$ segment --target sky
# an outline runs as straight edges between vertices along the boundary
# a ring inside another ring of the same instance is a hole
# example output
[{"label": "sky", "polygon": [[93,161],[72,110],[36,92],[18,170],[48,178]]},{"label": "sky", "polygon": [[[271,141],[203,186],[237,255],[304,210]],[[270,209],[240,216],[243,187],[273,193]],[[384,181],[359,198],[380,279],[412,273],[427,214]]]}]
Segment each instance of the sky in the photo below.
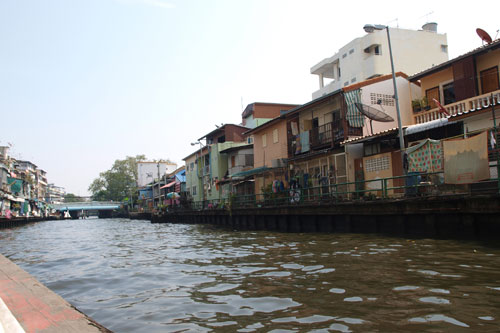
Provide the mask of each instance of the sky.
[{"label": "sky", "polygon": [[222,123],[241,123],[241,111],[248,103],[261,102],[302,104],[310,101],[312,92],[319,88],[318,78],[310,73],[310,68],[322,60],[333,55],[348,42],[365,34],[362,28],[367,22],[417,30],[428,21],[438,22],[438,32],[447,34],[450,59],[483,45],[474,29],[481,27],[494,38],[500,28],[498,1],[475,1],[473,5],[448,1],[387,1],[277,0],[0,0],[0,146],[11,144],[11,156],[32,162],[47,172],[48,182],[64,187],[69,194],[88,195],[88,186],[102,172],[110,169],[115,160],[142,154],[151,159],[169,159],[181,166],[184,158],[195,150],[190,144]]}]

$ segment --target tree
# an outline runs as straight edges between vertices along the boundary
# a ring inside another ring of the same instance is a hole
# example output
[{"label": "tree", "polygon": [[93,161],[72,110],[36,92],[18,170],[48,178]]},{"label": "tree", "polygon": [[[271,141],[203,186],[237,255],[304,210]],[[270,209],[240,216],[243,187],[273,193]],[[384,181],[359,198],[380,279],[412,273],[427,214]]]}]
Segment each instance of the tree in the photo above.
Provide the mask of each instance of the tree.
[{"label": "tree", "polygon": [[138,155],[134,157],[127,156],[124,160],[116,160],[111,169],[100,173],[99,177],[94,180],[90,185],[88,189],[92,194],[92,199],[99,201],[106,201],[110,200],[115,201],[122,201],[126,198],[132,196],[133,201],[137,200],[138,195],[137,190],[137,181],[138,177],[137,166],[137,161],[144,160],[147,158],[143,155]]},{"label": "tree", "polygon": [[80,202],[84,201],[84,198],[77,196],[71,193],[66,193],[64,197],[64,202]]}]

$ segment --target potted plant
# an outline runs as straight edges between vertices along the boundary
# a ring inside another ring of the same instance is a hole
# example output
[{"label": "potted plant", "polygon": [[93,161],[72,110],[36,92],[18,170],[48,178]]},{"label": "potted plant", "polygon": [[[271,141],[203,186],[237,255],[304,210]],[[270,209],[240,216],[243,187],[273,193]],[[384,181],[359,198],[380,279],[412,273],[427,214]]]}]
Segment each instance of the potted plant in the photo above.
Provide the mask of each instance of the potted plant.
[{"label": "potted plant", "polygon": [[421,105],[424,110],[426,110],[426,111],[431,109],[431,106],[429,105],[427,97],[423,97],[421,101]]},{"label": "potted plant", "polygon": [[412,104],[413,112],[415,112],[416,113],[421,111],[422,109],[421,103],[421,99],[414,99],[413,101],[412,99]]}]

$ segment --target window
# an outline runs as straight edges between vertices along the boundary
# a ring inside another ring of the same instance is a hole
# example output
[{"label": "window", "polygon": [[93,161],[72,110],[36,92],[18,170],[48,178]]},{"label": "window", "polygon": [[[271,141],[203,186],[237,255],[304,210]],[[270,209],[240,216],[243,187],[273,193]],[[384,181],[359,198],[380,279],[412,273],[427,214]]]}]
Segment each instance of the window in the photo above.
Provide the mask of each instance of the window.
[{"label": "window", "polygon": [[194,170],[194,164],[192,161],[190,164],[190,169],[191,171]]},{"label": "window", "polygon": [[453,82],[443,85],[443,98],[445,106],[447,104],[454,103],[456,100],[455,95]]},{"label": "window", "polygon": [[428,105],[432,108],[436,108],[437,106],[435,102],[433,102],[433,99],[435,99],[440,102],[440,98],[439,87],[436,87],[426,90],[426,96]]},{"label": "window", "polygon": [[380,45],[375,45],[377,46],[374,46],[373,50],[375,55],[381,55],[381,49]]},{"label": "window", "polygon": [[448,45],[442,44],[441,47],[441,51],[445,53],[449,52],[448,51]]},{"label": "window", "polygon": [[233,169],[236,165],[236,156],[232,155],[234,156],[231,156],[231,166]]},{"label": "window", "polygon": [[245,157],[245,166],[253,166],[254,157],[253,154],[248,154],[244,155]]},{"label": "window", "polygon": [[354,53],[354,49],[351,49],[349,52],[349,54],[353,54]]},{"label": "window", "polygon": [[347,53],[343,54],[342,58],[346,58],[347,57]]},{"label": "window", "polygon": [[193,186],[192,189],[192,194],[193,196],[197,195],[196,190],[196,186]]},{"label": "window", "polygon": [[393,106],[395,105],[394,98],[392,95],[386,94],[374,93],[370,93],[370,100],[372,105],[376,105],[377,104],[387,106]]},{"label": "window", "polygon": [[349,85],[349,81],[345,81],[347,82],[344,82],[344,86],[348,86]]},{"label": "window", "polygon": [[356,78],[355,77],[351,79],[351,83],[352,83],[356,82]]},{"label": "window", "polygon": [[263,134],[261,138],[262,138],[262,147],[267,147],[267,134]]},{"label": "window", "polygon": [[278,129],[274,129],[273,132],[273,143],[278,143],[278,138],[279,140],[278,133]]},{"label": "window", "polygon": [[380,153],[380,144],[378,143],[376,144],[368,144],[364,145],[364,155],[367,156],[375,155]]},{"label": "window", "polygon": [[341,70],[339,66],[338,69],[338,77],[341,77]]},{"label": "window", "polygon": [[499,76],[498,67],[493,67],[480,72],[480,76],[482,93],[485,94],[499,89]]},{"label": "window", "polygon": [[386,170],[390,169],[390,163],[389,156],[382,156],[384,157],[373,158],[366,160],[365,164],[365,168],[367,172],[374,172]]},{"label": "window", "polygon": [[251,136],[247,138],[247,143],[249,144],[253,144],[253,136]]}]

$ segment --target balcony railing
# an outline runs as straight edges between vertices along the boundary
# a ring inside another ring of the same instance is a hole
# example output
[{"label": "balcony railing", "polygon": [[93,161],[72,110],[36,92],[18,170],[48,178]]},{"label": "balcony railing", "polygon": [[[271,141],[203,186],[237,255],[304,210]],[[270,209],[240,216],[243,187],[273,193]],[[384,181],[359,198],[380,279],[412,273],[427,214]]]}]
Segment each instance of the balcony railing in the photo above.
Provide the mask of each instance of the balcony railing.
[{"label": "balcony railing", "polygon": [[[336,120],[338,121],[331,122],[312,129],[313,130],[307,131],[309,134],[309,144],[311,149],[313,149],[341,142],[345,139],[344,134],[344,128],[342,120]],[[291,156],[305,152],[306,151],[297,152],[295,142],[295,137],[290,137],[288,145],[289,153]],[[347,125],[348,136],[362,136],[362,128],[357,128]]]},{"label": "balcony railing", "polygon": [[[488,108],[492,105],[500,105],[500,90],[497,90],[492,93],[485,94],[453,103],[444,106],[449,115],[458,115],[479,110]],[[447,117],[445,114],[439,111],[439,108],[434,108],[427,111],[420,112],[414,115],[414,123],[419,124]]]}]

